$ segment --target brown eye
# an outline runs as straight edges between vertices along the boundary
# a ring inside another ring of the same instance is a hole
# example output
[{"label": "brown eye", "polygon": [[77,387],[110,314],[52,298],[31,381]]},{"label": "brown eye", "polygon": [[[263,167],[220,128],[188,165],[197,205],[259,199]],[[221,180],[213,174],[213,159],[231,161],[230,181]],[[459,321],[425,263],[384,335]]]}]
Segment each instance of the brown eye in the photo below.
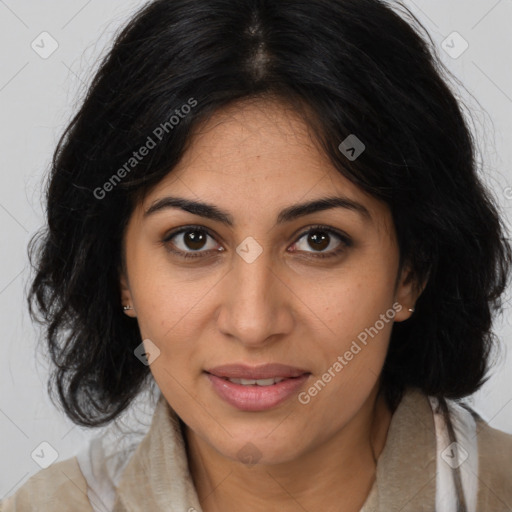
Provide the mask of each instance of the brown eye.
[{"label": "brown eye", "polygon": [[310,246],[316,250],[321,251],[325,249],[325,248],[329,246],[330,239],[330,235],[320,231],[310,232],[307,236],[307,241]]},{"label": "brown eye", "polygon": [[185,258],[190,257],[200,257],[213,250],[221,251],[214,238],[203,228],[199,228],[189,226],[181,229],[170,234],[162,241],[167,246],[169,251]]},{"label": "brown eye", "polygon": [[183,233],[183,242],[186,246],[188,248],[192,250],[198,250],[204,247],[206,240],[207,235],[205,233],[198,231],[187,231]]},{"label": "brown eye", "polygon": [[301,235],[297,241],[293,246],[294,250],[307,253],[313,257],[324,258],[333,257],[341,253],[347,248],[352,246],[352,241],[348,236],[326,227],[318,226],[310,229]]}]

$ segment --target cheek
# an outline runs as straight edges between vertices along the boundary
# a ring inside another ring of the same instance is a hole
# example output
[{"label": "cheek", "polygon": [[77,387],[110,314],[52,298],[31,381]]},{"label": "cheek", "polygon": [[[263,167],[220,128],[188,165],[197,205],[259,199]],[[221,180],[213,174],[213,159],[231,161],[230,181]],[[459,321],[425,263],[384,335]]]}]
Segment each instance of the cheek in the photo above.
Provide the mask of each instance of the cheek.
[{"label": "cheek", "polygon": [[179,409],[189,407],[192,394],[192,390],[196,388],[196,379],[200,377],[204,355],[208,350],[204,344],[205,332],[208,328],[208,323],[213,316],[207,293],[218,279],[209,283],[210,279],[190,280],[186,281],[175,279],[162,279],[162,274],[146,272],[139,282],[137,318],[142,339],[149,339],[158,347],[159,355],[150,366],[150,370],[160,389],[166,390],[172,398],[172,403]]},{"label": "cheek", "polygon": [[352,281],[350,286],[340,285],[337,291],[323,296],[324,314],[322,319],[329,328],[328,334],[314,347],[315,353],[310,359],[317,362],[318,372],[311,384],[300,397],[300,404],[309,404],[312,408],[324,411],[321,416],[325,419],[325,407],[329,409],[328,415],[332,418],[332,425],[356,412],[375,385],[382,370],[388,349],[395,313],[392,298],[392,288],[387,286],[377,287],[374,280],[362,280]]},{"label": "cheek", "polygon": [[309,287],[309,299],[308,304],[318,315],[324,326],[325,336],[316,350],[321,346],[324,371],[331,369],[330,375],[335,374],[337,383],[345,385],[363,379],[370,386],[382,369],[387,351],[396,312],[393,307],[394,299],[394,269],[392,264],[386,266],[380,257],[366,260],[360,260],[358,264],[346,269],[334,279],[330,279],[328,283],[319,283],[313,288]]},{"label": "cheek", "polygon": [[152,252],[148,249],[146,258],[142,253],[134,261],[131,276],[133,296],[136,300],[137,319],[143,336],[160,340],[163,344],[168,338],[179,339],[186,338],[187,333],[191,333],[198,324],[206,295],[220,278],[213,273],[203,277],[196,272],[173,267],[166,257],[164,248]]},{"label": "cheek", "polygon": [[377,268],[363,264],[356,268],[346,269],[337,276],[331,276],[322,283],[318,281],[312,286],[310,282],[304,285],[304,297],[307,304],[321,319],[330,332],[337,335],[342,339],[354,338],[366,328],[374,325],[376,321],[392,307],[394,294],[394,284],[393,273],[383,268]]}]

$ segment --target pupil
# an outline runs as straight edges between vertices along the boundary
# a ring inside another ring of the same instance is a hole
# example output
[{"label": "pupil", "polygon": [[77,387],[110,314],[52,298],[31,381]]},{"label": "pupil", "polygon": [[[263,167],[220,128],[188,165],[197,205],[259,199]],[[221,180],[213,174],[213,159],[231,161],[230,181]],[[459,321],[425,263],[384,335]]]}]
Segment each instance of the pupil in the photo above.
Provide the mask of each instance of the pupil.
[{"label": "pupil", "polygon": [[321,250],[326,248],[329,244],[329,235],[328,235],[323,232],[318,231],[313,233],[312,232],[309,236],[309,240],[308,241],[313,243],[312,245],[314,249],[316,249]]},{"label": "pupil", "polygon": [[196,250],[200,249],[204,246],[205,238],[204,233],[192,231],[188,231],[185,235],[185,242],[189,249]]}]

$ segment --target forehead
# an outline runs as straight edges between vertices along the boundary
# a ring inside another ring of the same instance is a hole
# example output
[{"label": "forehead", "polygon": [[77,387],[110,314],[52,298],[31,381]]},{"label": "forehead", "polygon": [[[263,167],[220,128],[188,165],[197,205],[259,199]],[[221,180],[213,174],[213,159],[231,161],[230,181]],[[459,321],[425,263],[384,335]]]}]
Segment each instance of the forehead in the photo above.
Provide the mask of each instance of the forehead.
[{"label": "forehead", "polygon": [[374,218],[381,218],[386,215],[387,206],[369,195],[342,175],[318,147],[308,125],[291,107],[277,101],[252,100],[234,104],[217,112],[197,129],[192,137],[188,148],[179,164],[151,190],[144,200],[143,210],[147,211],[155,201],[167,195],[206,200],[225,209],[242,212],[248,217],[252,213],[261,215],[263,209],[271,214],[292,204],[309,201],[320,197],[340,195],[364,204]]},{"label": "forehead", "polygon": [[208,121],[197,128],[191,140],[190,148],[185,154],[183,159],[174,170],[175,175],[187,174],[192,180],[192,174],[201,173],[215,173],[210,178],[243,181],[253,183],[263,180],[287,178],[291,180],[298,175],[304,178],[318,178],[325,173],[328,162],[325,156],[317,149],[309,132],[309,128],[299,115],[287,105],[274,101],[253,100],[236,103],[215,113]]}]

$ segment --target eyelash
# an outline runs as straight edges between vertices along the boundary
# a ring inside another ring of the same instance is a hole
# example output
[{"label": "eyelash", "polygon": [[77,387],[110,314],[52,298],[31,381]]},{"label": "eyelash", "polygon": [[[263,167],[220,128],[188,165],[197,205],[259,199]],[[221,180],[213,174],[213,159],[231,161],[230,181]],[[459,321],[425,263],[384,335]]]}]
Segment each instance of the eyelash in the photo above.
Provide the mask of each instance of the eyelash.
[{"label": "eyelash", "polygon": [[[335,257],[342,253],[345,249],[353,245],[352,240],[346,235],[339,231],[329,227],[321,225],[315,225],[300,234],[292,245],[295,244],[305,236],[313,232],[319,231],[337,237],[341,243],[339,247],[326,253],[313,253],[307,252],[308,257],[322,259]],[[215,240],[215,238],[209,229],[202,226],[190,225],[179,228],[168,234],[162,241],[168,251],[184,259],[201,258],[206,253],[211,251],[205,251],[187,252],[170,248],[167,244],[175,237],[180,234],[190,231],[194,231],[208,235]]]}]

